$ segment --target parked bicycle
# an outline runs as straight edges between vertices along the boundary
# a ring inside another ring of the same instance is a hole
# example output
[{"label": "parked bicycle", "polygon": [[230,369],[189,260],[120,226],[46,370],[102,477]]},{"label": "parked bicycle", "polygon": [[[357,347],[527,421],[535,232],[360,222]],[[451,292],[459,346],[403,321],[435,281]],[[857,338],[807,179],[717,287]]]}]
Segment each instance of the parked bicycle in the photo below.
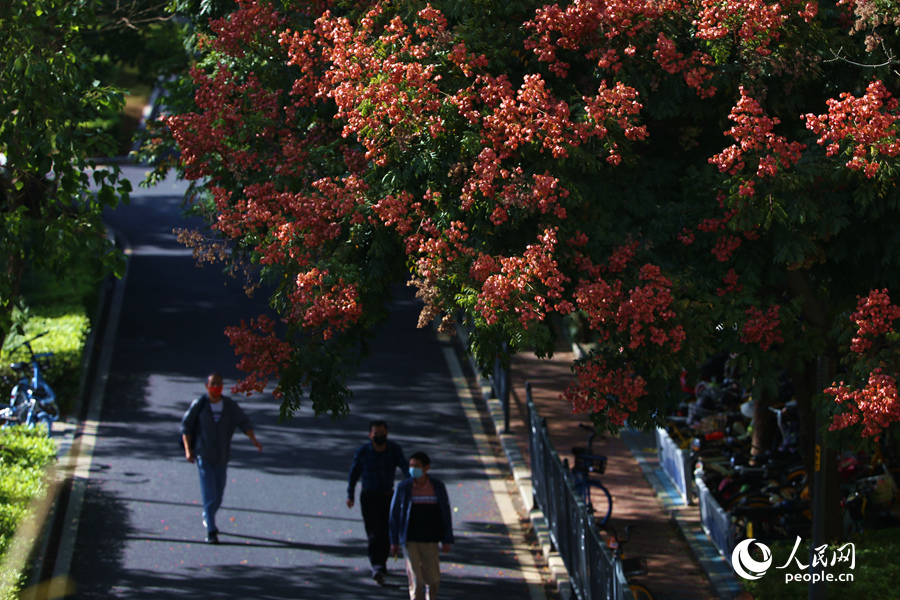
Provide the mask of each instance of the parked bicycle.
[{"label": "parked bicycle", "polygon": [[35,353],[30,343],[48,333],[46,332],[24,342],[14,350],[25,347],[31,356],[29,362],[15,362],[9,366],[20,378],[11,389],[9,405],[0,410],[0,419],[5,427],[12,425],[24,425],[28,427],[34,427],[39,424],[46,426],[48,435],[52,434],[52,423],[59,418],[59,410],[56,401],[56,394],[44,378],[44,371],[49,368],[49,360],[54,353]]},{"label": "parked bicycle", "polygon": [[[611,515],[613,503],[611,494],[599,479],[591,475],[602,475],[605,471],[608,458],[604,455],[593,454],[592,446],[596,433],[593,427],[580,423],[579,426],[590,431],[586,447],[576,447],[571,450],[574,457],[574,464],[570,470],[576,491],[584,501],[590,514],[594,516],[595,524],[599,526],[607,523]],[[569,468],[567,459],[564,465]]]},{"label": "parked bicycle", "polygon": [[612,525],[606,524],[604,528],[609,534],[607,541],[607,545],[621,562],[624,575],[627,581],[634,600],[655,600],[655,596],[646,586],[636,580],[638,576],[646,575],[648,571],[645,557],[625,557],[623,547],[630,539],[633,528],[629,525],[625,527],[625,537],[620,539]]}]

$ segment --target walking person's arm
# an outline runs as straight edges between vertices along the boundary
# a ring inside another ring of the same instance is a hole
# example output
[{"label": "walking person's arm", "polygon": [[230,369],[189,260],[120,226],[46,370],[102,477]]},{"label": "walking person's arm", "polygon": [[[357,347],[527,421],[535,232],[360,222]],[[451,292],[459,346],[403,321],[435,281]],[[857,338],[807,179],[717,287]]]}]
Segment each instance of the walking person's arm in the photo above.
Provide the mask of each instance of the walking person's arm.
[{"label": "walking person's arm", "polygon": [[404,492],[404,485],[401,483],[394,492],[391,503],[389,515],[389,528],[390,550],[390,555],[396,558],[400,553],[400,532],[403,518],[402,511],[402,501],[400,497]]},{"label": "walking person's arm", "polygon": [[347,498],[346,503],[348,508],[352,508],[355,503],[354,497],[355,495],[355,486],[361,475],[362,471],[362,458],[361,456],[364,446],[356,450],[350,469],[348,484]]},{"label": "walking person's arm", "polygon": [[191,463],[194,463],[196,459],[195,454],[193,450],[193,441],[190,435],[182,434],[186,460]]},{"label": "walking person's arm", "polygon": [[200,398],[192,402],[192,403],[184,414],[181,421],[181,430],[186,460],[191,463],[195,463],[196,457],[194,446],[196,441],[189,432],[195,432],[198,428],[198,422],[201,405]]},{"label": "walking person's arm", "polygon": [[449,497],[443,482],[433,481],[441,512],[445,530],[442,542],[441,549],[443,553],[449,552],[454,540],[452,526],[452,513],[449,501]]},{"label": "walking person's arm", "polygon": [[254,429],[249,429],[244,432],[248,437],[260,453],[262,450],[262,444],[258,440],[255,435]]},{"label": "walking person's arm", "polygon": [[[257,439],[250,420],[238,403],[227,399],[227,405],[234,419],[235,426],[241,429],[244,433],[248,437],[260,453],[262,450],[262,445]],[[226,397],[223,397],[223,401],[226,401]]]}]

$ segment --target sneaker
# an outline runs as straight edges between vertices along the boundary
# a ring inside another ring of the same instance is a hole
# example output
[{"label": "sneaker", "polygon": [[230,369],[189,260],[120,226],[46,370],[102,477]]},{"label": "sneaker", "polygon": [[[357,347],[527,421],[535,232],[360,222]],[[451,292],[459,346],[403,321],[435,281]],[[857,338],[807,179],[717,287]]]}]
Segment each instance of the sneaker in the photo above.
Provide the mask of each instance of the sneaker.
[{"label": "sneaker", "polygon": [[376,583],[380,586],[384,585],[385,581],[385,573],[381,571],[378,571],[373,574],[373,578]]},{"label": "sneaker", "polygon": [[209,544],[215,545],[219,544],[218,536],[218,532],[214,531],[207,533],[206,539],[206,543]]}]

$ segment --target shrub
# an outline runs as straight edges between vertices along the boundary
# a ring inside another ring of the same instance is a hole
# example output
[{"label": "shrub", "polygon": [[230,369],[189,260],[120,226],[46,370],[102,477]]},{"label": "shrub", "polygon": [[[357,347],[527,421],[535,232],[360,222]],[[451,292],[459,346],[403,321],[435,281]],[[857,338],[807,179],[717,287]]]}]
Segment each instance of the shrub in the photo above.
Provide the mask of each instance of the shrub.
[{"label": "shrub", "polygon": [[[21,427],[9,427],[0,430],[0,555],[2,567],[0,571],[0,580],[17,588],[23,576],[19,571],[19,565],[8,563],[8,552],[14,539],[18,527],[29,513],[32,503],[42,498],[48,487],[45,477],[45,469],[55,461],[57,451],[54,442],[40,429],[29,429]],[[7,594],[11,598],[15,595]]]}]

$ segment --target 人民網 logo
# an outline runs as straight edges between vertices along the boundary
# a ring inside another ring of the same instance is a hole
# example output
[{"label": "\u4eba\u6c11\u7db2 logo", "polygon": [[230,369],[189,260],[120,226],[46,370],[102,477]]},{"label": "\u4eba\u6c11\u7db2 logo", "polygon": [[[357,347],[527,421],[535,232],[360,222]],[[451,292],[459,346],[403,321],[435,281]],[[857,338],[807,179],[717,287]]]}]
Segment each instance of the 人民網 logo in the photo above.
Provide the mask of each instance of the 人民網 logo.
[{"label": "\u4eba\u6c11\u7db2 logo", "polygon": [[772,564],[772,554],[769,548],[760,542],[755,544],[761,550],[763,561],[758,561],[749,555],[751,546],[755,541],[755,537],[741,541],[735,548],[732,554],[732,566],[737,574],[747,580],[756,580],[761,578]]}]

